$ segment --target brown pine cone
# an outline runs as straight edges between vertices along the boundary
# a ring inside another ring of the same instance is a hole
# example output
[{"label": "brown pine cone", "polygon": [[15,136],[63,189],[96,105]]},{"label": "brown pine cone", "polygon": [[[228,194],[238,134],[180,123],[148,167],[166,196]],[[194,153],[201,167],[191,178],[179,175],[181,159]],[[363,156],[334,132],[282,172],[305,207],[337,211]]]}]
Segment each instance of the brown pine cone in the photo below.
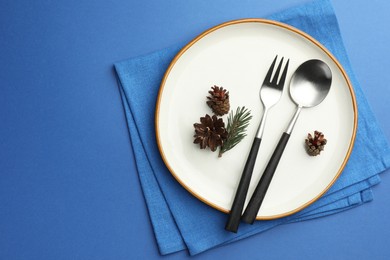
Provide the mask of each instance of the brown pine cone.
[{"label": "brown pine cone", "polygon": [[230,109],[229,96],[229,92],[221,87],[214,85],[209,92],[210,96],[207,97],[207,104],[212,110],[216,115],[221,116],[228,113]]},{"label": "brown pine cone", "polygon": [[324,137],[324,135],[322,132],[316,131],[314,133],[314,137],[309,133],[308,132],[308,137],[305,139],[306,147],[308,154],[312,156],[316,156],[320,154],[324,149],[325,144],[326,146],[327,141]]},{"label": "brown pine cone", "polygon": [[200,145],[200,149],[205,149],[206,147],[210,147],[211,151],[216,151],[217,147],[222,146],[223,142],[227,139],[228,134],[225,128],[225,125],[222,118],[218,118],[214,114],[211,118],[207,113],[205,116],[200,118],[200,123],[195,123],[194,126],[195,128],[194,143]]}]

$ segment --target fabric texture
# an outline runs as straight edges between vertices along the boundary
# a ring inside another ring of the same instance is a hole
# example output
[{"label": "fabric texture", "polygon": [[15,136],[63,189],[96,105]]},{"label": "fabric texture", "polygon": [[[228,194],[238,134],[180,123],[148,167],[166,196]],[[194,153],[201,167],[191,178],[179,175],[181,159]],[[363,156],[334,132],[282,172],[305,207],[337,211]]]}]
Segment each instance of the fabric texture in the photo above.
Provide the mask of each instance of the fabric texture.
[{"label": "fabric texture", "polygon": [[155,106],[160,84],[164,74],[174,56],[183,46],[179,45],[152,53],[144,56],[130,59],[115,64],[120,89],[140,181],[158,246],[161,254],[167,254],[186,249],[193,255],[223,244],[229,243],[267,230],[279,225],[307,220],[334,214],[363,204],[373,199],[371,187],[380,182],[379,173],[390,167],[390,148],[377,123],[351,68],[340,34],[339,28],[332,6],[328,0],[317,0],[307,4],[283,11],[267,18],[291,25],[309,34],[323,44],[340,62],[349,76],[355,91],[358,107],[358,127],[355,144],[349,160],[341,176],[328,192],[317,201],[303,210],[291,216],[270,221],[257,221],[253,226],[242,223],[237,234],[225,231],[224,226],[227,220],[227,215],[208,206],[194,197],[181,186],[171,175],[161,158],[157,146],[154,126]]}]

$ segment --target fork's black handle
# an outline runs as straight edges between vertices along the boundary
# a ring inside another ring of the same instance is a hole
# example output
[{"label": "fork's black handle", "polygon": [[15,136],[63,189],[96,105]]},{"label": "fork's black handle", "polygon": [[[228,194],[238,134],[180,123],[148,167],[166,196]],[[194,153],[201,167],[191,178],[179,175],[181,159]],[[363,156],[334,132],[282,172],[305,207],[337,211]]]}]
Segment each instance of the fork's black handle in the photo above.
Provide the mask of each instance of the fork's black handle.
[{"label": "fork's black handle", "polygon": [[267,165],[265,170],[251,198],[246,208],[242,217],[242,220],[249,224],[253,224],[254,220],[255,220],[259,210],[267,191],[277,167],[281,157],[289,139],[290,134],[284,132],[270,160]]},{"label": "fork's black handle", "polygon": [[262,139],[255,137],[248,157],[243,171],[241,177],[230,212],[228,221],[225,227],[226,230],[236,233],[238,229],[239,224],[245,201],[249,186],[256,159],[260,145]]}]

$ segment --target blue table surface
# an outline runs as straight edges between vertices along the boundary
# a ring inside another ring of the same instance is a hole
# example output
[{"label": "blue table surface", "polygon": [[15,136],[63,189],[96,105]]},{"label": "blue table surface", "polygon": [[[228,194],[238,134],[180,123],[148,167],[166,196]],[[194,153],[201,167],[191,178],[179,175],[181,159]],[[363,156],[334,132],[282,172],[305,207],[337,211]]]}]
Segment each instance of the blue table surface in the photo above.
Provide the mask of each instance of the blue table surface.
[{"label": "blue table surface", "polygon": [[[143,54],[188,40],[209,27],[231,19],[251,17],[262,17],[306,1],[302,0],[190,1],[169,0],[163,1],[142,0],[92,1],[31,1],[1,0],[0,5],[0,259],[151,259],[160,258],[138,180],[124,114],[113,68],[114,62]],[[382,174],[382,183],[374,188],[374,201],[343,213],[320,219],[278,227],[272,230],[235,243],[210,250],[195,257],[205,259],[235,258],[276,259],[390,259],[388,239],[390,232],[390,174]],[[390,1],[352,1],[332,0],[351,63],[385,135],[390,139],[390,119],[388,115],[390,95],[389,86],[390,79],[389,22]],[[189,257],[187,252],[183,251],[163,258],[180,259]]]}]

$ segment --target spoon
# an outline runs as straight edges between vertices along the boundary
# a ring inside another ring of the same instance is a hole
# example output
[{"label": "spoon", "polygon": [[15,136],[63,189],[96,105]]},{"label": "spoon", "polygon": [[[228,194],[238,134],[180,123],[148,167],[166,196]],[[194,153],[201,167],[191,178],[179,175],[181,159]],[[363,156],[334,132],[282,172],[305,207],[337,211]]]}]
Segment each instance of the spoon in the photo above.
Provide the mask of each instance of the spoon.
[{"label": "spoon", "polygon": [[331,71],[327,64],[320,60],[309,60],[300,65],[294,73],[290,82],[290,95],[293,101],[297,106],[296,111],[289,124],[287,129],[283,134],[270,160],[267,165],[263,174],[246,208],[241,219],[247,223],[253,224],[264,198],[280,159],[286,146],[295,124],[298,118],[302,108],[310,108],[319,105],[326,97],[331,87],[332,75]]}]

